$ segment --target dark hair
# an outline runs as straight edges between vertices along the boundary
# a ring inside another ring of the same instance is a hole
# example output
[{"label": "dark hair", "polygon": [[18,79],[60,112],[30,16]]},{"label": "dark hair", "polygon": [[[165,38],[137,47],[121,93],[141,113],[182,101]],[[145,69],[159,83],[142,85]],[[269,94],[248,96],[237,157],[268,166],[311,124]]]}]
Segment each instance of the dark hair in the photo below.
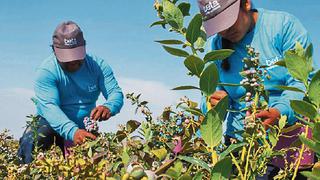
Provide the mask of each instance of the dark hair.
[{"label": "dark hair", "polygon": [[[222,38],[221,45],[222,45],[222,49],[233,49],[233,43],[230,41],[224,38]],[[222,60],[221,67],[222,69],[226,71],[230,70],[231,66],[230,62],[229,61],[227,57],[226,59]],[[246,0],[241,0],[240,7],[240,8],[244,8],[245,4],[248,1]]]}]

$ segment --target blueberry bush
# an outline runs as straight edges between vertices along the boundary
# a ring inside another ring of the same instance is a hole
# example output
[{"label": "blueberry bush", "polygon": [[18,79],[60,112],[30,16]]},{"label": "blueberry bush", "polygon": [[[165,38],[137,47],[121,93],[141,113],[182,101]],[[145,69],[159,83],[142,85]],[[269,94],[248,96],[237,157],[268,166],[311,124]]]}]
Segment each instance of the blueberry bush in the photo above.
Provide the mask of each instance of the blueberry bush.
[{"label": "blueberry bush", "polygon": [[[219,84],[219,74],[215,61],[225,59],[234,52],[229,49],[224,49],[205,52],[204,48],[207,41],[206,34],[202,26],[202,19],[200,14],[193,15],[186,27],[184,24],[190,16],[190,3],[175,0],[156,0],[154,6],[159,19],[150,26],[159,26],[177,35],[178,39],[157,40],[168,53],[176,57],[181,58],[190,75],[197,78],[198,86],[185,85],[174,88],[174,90],[197,90],[206,100],[207,112],[201,111],[197,102],[183,96],[177,105],[166,107],[161,114],[155,117],[148,106],[149,102],[141,100],[141,94],[130,93],[125,96],[136,109],[136,113],[142,113],[144,118],[139,120],[130,120],[125,124],[120,126],[115,133],[100,133],[97,122],[86,117],[83,122],[86,130],[97,135],[97,140],[88,140],[82,145],[68,146],[62,151],[55,145],[49,150],[45,151],[35,144],[34,161],[29,164],[18,164],[17,155],[18,141],[13,139],[6,130],[0,134],[0,179],[147,179],[178,179],[182,180],[217,179],[254,179],[267,173],[267,166],[275,158],[284,158],[288,151],[298,151],[300,157],[293,163],[288,162],[275,178],[280,179],[295,179],[304,150],[311,149],[319,155],[320,151],[320,130],[319,119],[320,95],[318,90],[320,86],[320,71],[316,72],[312,78],[308,76],[312,70],[312,45],[305,50],[298,43],[295,49],[286,52],[284,60],[278,62],[274,66],[282,66],[287,68],[292,77],[303,83],[306,89],[301,89],[285,86],[277,86],[278,89],[294,91],[305,94],[304,100],[291,100],[291,107],[297,114],[299,122],[291,126],[286,126],[287,116],[282,116],[274,126],[265,126],[262,119],[256,117],[257,112],[268,109],[268,93],[265,89],[264,81],[270,77],[265,66],[259,63],[259,54],[253,47],[247,46],[248,55],[243,60],[243,70],[239,72],[243,79],[239,84]],[[245,124],[244,130],[239,133],[241,138],[232,140],[232,144],[227,147],[223,141],[223,123],[228,111],[234,111],[229,108],[227,95],[214,107],[210,107],[209,98],[219,85],[230,86],[242,86],[246,91],[245,95],[239,100],[246,105],[241,111],[245,115],[243,120]],[[304,133],[300,135],[298,141],[289,147],[275,150],[279,140],[285,133],[301,126],[306,127]],[[313,179],[318,179],[320,172],[320,162],[316,162],[311,171],[305,171],[304,175]],[[36,127],[38,118],[30,115],[29,127]],[[312,139],[307,138],[308,131],[313,131]],[[34,132],[34,138],[42,135]]]}]

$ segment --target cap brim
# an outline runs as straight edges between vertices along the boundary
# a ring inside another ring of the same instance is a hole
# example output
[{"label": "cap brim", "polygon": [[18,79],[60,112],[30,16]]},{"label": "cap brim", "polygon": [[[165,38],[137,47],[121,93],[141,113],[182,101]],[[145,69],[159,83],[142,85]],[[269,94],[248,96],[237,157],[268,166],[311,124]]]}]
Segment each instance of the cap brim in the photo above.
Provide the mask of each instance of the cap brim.
[{"label": "cap brim", "polygon": [[70,61],[80,60],[85,58],[86,54],[85,46],[80,46],[75,48],[69,49],[63,49],[55,47],[54,48],[55,54],[57,58],[60,62],[72,62]]},{"label": "cap brim", "polygon": [[222,31],[227,29],[233,25],[236,21],[238,17],[240,6],[240,0],[239,0],[233,4],[229,7],[216,16],[206,21],[204,21],[204,27],[206,31],[207,36],[211,36]]}]

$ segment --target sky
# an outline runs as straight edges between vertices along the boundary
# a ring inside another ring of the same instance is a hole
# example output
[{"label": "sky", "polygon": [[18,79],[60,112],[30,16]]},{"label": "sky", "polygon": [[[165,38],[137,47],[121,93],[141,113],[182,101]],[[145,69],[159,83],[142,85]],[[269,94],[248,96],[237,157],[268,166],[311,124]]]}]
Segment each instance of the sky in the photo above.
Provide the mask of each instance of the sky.
[{"label": "sky", "polygon": [[[200,100],[200,93],[196,91],[173,91],[169,89],[182,85],[197,85],[197,79],[187,76],[187,72],[183,64],[183,59],[174,57],[166,53],[155,40],[178,38],[176,34],[172,34],[158,27],[149,27],[157,18],[156,13],[153,8],[154,0],[124,0],[120,1],[102,0],[70,0],[66,1],[60,0],[51,1],[47,0],[0,0],[0,113],[0,130],[7,128],[17,139],[22,135],[27,118],[24,116],[35,113],[34,106],[30,99],[33,95],[33,82],[36,69],[44,59],[50,55],[51,51],[50,47],[52,34],[56,26],[62,21],[71,20],[77,22],[83,31],[87,44],[87,51],[104,59],[110,64],[121,87],[125,93],[133,92],[142,94],[141,98],[150,102],[150,107],[155,117],[160,114],[161,110],[166,106],[174,105],[182,96],[186,95],[194,100]],[[254,0],[256,7],[268,9],[286,11],[298,17],[309,32],[314,45],[314,60],[319,60],[320,29],[320,0],[307,0],[303,1],[297,0]],[[134,114],[134,108],[125,99],[125,104],[120,114],[105,122],[100,125],[101,129],[107,131],[114,131],[118,125],[132,119],[141,119],[141,116]],[[192,5],[191,14],[193,15],[199,11],[195,0],[188,0]],[[98,104],[104,100],[99,99]]]}]

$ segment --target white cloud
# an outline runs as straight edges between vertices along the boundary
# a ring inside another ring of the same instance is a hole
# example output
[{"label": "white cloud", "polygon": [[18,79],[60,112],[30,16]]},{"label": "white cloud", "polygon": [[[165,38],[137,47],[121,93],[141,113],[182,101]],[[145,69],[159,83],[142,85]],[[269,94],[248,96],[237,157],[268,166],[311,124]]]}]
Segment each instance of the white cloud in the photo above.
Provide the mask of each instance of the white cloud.
[{"label": "white cloud", "polygon": [[[26,115],[35,113],[35,107],[33,103],[30,98],[34,96],[34,92],[30,89],[20,88],[12,88],[10,89],[0,89],[0,112],[1,116],[0,125],[1,123],[0,130],[7,128],[11,131],[15,138],[19,138],[22,134],[27,120]],[[137,94],[141,93],[141,100],[145,100],[149,102],[149,106],[155,118],[160,115],[164,107],[169,106],[175,104],[182,95],[180,92],[169,90],[172,88],[161,82],[151,81],[147,81],[139,79],[127,78],[118,78],[119,84],[123,90],[124,94],[133,92]],[[125,99],[124,101],[125,103],[122,109],[120,114],[110,119],[110,121],[104,122],[100,124],[100,129],[104,131],[116,131],[118,124],[123,124],[127,121],[133,119],[139,120],[143,120],[143,116],[134,114],[135,107],[131,105],[129,101]],[[97,103],[100,104],[103,102],[103,98],[101,96]]]},{"label": "white cloud", "polygon": [[1,124],[0,129],[1,130],[6,129],[4,128],[9,129],[14,136],[15,138],[19,138],[22,134],[24,130],[24,126],[26,125],[26,120],[27,120],[26,116],[34,113],[35,111],[35,107],[31,99],[34,95],[33,91],[31,89],[19,88],[14,88],[10,89],[6,88],[8,89],[0,89],[0,112],[1,116],[0,123]]},{"label": "white cloud", "polygon": [[[149,102],[148,106],[153,113],[153,117],[155,118],[160,115],[163,109],[167,106],[173,105],[183,96],[179,92],[170,90],[173,87],[170,87],[161,82],[153,81],[147,81],[139,79],[127,78],[118,78],[119,85],[122,89],[124,94],[134,92],[136,95],[142,93],[140,100],[144,100]],[[139,120],[143,120],[143,116],[139,113],[135,116],[135,106],[132,106],[130,102],[125,99],[123,109],[122,107],[121,113],[110,119],[109,121],[101,123],[100,129],[104,131],[112,131],[116,130],[119,124],[125,124],[125,122],[132,119]],[[98,102],[104,102],[101,97]]]}]

